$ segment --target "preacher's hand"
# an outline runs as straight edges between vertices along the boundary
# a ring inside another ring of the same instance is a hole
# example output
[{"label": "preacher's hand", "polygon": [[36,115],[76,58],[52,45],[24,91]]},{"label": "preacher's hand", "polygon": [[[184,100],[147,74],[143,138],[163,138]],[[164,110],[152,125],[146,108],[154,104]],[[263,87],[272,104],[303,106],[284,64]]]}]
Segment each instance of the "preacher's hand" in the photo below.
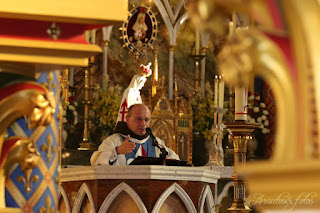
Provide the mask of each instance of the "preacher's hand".
[{"label": "preacher's hand", "polygon": [[132,152],[135,148],[135,143],[131,142],[129,142],[130,136],[131,135],[127,135],[126,139],[125,140],[120,146],[116,147],[116,150],[117,154],[127,154]]}]

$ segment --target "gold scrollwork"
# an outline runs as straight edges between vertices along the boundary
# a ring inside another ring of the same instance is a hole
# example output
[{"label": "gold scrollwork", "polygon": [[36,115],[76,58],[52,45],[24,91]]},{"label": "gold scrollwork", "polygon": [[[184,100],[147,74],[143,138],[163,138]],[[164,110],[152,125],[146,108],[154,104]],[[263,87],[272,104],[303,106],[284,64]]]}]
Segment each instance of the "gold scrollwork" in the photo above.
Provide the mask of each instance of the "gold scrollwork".
[{"label": "gold scrollwork", "polygon": [[38,163],[39,157],[39,153],[34,143],[27,138],[10,137],[5,139],[5,135],[8,127],[18,118],[25,117],[28,122],[28,127],[33,128],[40,125],[48,125],[52,120],[55,109],[55,102],[52,94],[46,88],[35,82],[24,81],[22,82],[17,82],[6,85],[0,89],[1,94],[6,95],[3,99],[0,100],[0,112],[6,112],[0,114],[0,152],[4,149],[9,150],[1,153],[0,159],[3,159],[0,162],[0,208],[5,208],[5,198],[4,194],[5,186],[5,175],[14,163],[19,163],[21,169],[24,173],[25,177],[19,175],[18,180],[24,182],[27,192],[31,192],[31,186],[32,182],[37,182],[39,178],[38,176],[31,177],[32,170]]},{"label": "gold scrollwork", "polygon": [[5,158],[4,162],[0,166],[0,204],[0,208],[4,208],[5,206],[4,192],[5,186],[5,177],[12,166],[17,162],[20,166],[21,171],[23,171],[26,177],[19,176],[17,180],[19,181],[23,181],[27,192],[31,192],[31,182],[37,182],[40,177],[36,176],[31,177],[32,170],[38,163],[40,156],[39,152],[38,152],[37,148],[33,142],[26,138],[14,137],[9,137],[4,141],[3,146],[8,151],[4,157]]}]

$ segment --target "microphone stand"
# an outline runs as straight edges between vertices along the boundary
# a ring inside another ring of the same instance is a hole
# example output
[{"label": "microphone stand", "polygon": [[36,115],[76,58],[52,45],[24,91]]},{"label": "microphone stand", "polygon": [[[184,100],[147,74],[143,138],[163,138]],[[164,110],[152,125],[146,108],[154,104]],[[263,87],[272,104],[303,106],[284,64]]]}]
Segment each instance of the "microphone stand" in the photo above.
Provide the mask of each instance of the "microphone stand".
[{"label": "microphone stand", "polygon": [[168,154],[168,153],[164,147],[160,146],[155,137],[152,137],[152,146],[155,146],[159,148],[161,153],[159,158],[160,158],[162,162],[163,162]]}]

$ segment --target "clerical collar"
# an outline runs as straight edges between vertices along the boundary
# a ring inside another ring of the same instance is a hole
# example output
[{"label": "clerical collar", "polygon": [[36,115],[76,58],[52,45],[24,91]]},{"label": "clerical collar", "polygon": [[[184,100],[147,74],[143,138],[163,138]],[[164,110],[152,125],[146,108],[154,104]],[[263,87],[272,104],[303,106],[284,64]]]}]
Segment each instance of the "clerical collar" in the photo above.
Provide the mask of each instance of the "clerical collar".
[{"label": "clerical collar", "polygon": [[114,132],[115,133],[119,133],[125,135],[130,135],[130,137],[140,140],[142,140],[148,137],[149,136],[147,132],[145,135],[141,136],[136,134],[129,129],[126,122],[119,121],[116,126]]}]

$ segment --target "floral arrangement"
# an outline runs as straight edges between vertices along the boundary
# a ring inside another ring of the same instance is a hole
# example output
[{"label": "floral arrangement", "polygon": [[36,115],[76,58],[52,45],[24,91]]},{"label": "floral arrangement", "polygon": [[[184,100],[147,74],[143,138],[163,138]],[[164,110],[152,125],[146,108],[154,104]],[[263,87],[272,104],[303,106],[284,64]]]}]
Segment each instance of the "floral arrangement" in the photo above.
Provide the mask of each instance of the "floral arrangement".
[{"label": "floral arrangement", "polygon": [[66,110],[63,110],[63,121],[65,128],[66,131],[69,132],[71,126],[75,126],[78,122],[78,115],[77,111],[78,103],[74,100],[77,98],[73,95],[69,95],[69,102],[70,104],[68,105]]},{"label": "floral arrangement", "polygon": [[193,126],[194,130],[198,132],[206,138],[204,139],[211,139],[213,136],[212,127],[214,120],[214,107],[213,92],[211,86],[209,82],[208,83],[207,81],[205,86],[206,92],[204,97],[197,93],[195,95],[191,101],[192,108],[193,112]]},{"label": "floral arrangement", "polygon": [[[90,112],[90,116],[93,118],[91,123],[90,130],[92,132],[101,131],[102,135],[111,134],[114,129],[117,120],[119,107],[120,107],[122,95],[123,93],[122,89],[119,85],[113,86],[108,85],[109,81],[109,77],[108,75],[104,77],[105,84],[105,88],[100,88],[99,84],[95,89],[95,92],[93,96],[93,104],[92,109]],[[101,142],[99,137],[97,140]]]},{"label": "floral arrangement", "polygon": [[269,133],[270,133],[268,116],[269,112],[267,111],[265,103],[261,102],[260,97],[257,93],[251,94],[249,91],[248,99],[249,103],[248,104],[248,120],[249,122],[253,122],[261,124],[259,128],[255,130],[253,134],[257,140],[262,140],[264,136],[265,135]]}]

